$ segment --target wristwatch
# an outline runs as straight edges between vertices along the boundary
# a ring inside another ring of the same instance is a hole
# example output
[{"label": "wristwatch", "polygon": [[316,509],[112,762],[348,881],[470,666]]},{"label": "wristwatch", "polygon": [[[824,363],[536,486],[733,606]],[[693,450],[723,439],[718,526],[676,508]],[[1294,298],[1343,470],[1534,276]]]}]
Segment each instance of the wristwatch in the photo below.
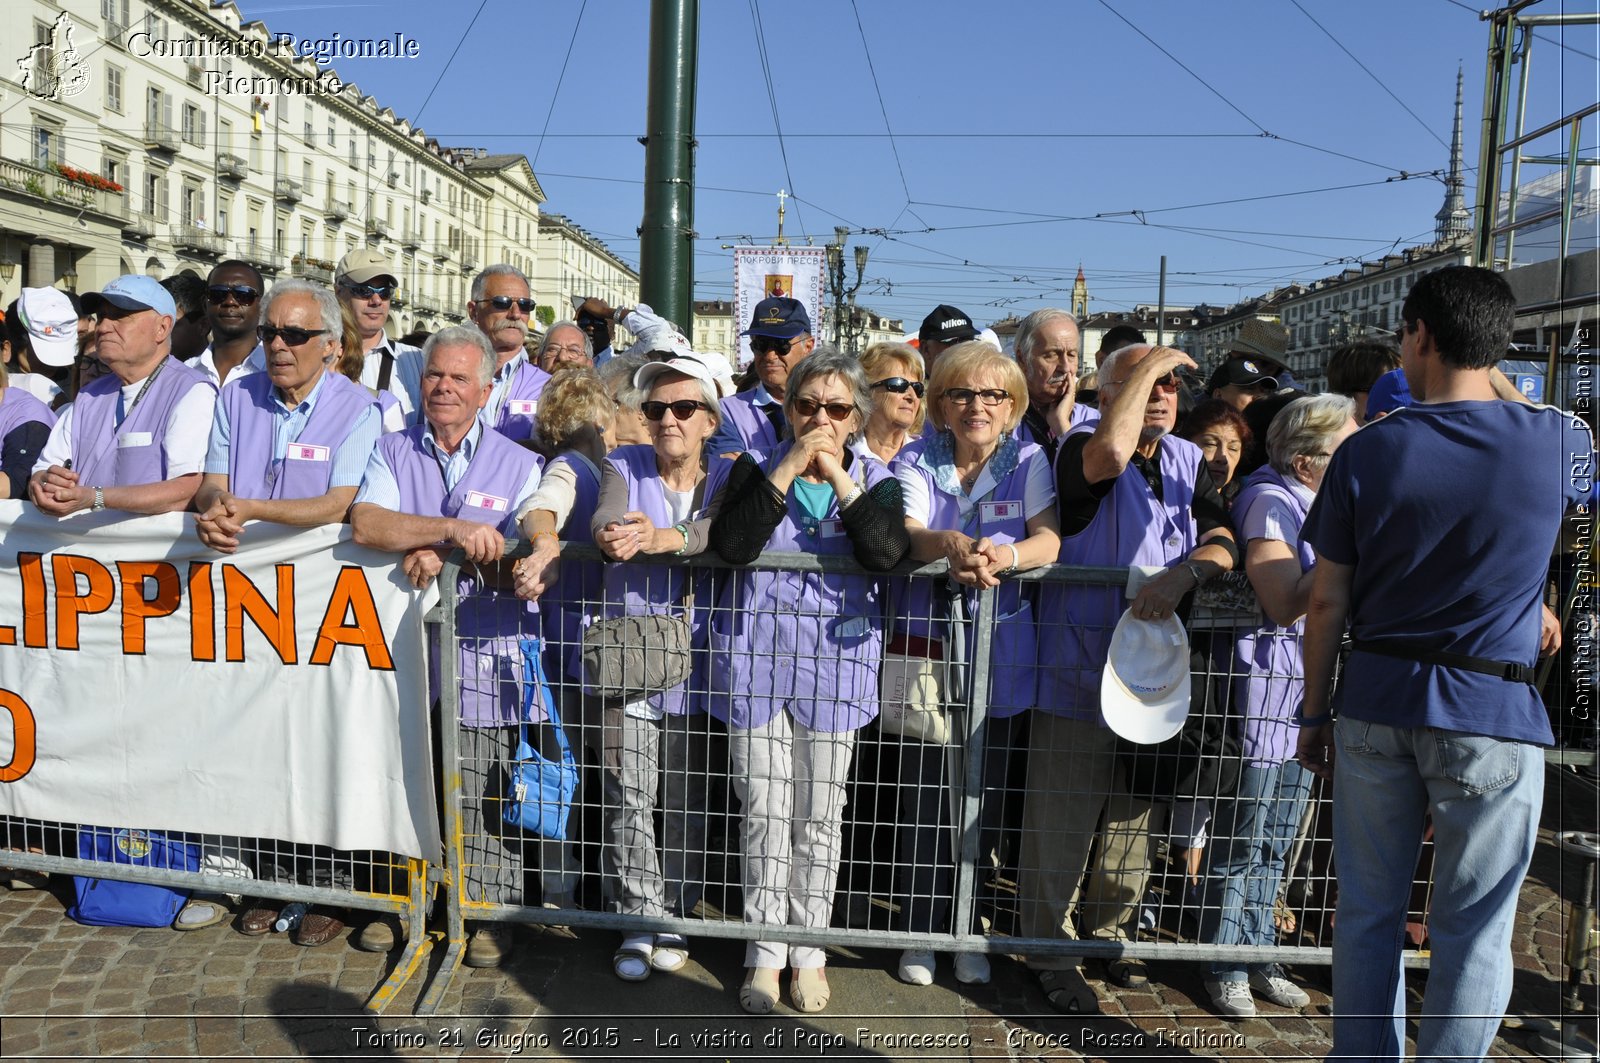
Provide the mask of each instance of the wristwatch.
[{"label": "wristwatch", "polygon": [[92,512],[97,512],[105,510],[104,488],[100,487],[94,487],[93,492]]}]

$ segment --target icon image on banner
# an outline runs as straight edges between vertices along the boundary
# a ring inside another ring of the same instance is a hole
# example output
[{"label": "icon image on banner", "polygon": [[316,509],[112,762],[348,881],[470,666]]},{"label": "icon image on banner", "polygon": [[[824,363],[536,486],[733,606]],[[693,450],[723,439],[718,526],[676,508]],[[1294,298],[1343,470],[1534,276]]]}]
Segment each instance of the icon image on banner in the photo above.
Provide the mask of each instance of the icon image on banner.
[{"label": "icon image on banner", "polygon": [[76,27],[68,13],[62,12],[52,26],[48,41],[34,45],[17,62],[22,89],[38,100],[58,102],[79,94],[87,88],[89,81],[89,69],[74,46],[73,38]]},{"label": "icon image on banner", "polygon": [[789,297],[793,287],[793,274],[767,274],[764,278],[764,290],[767,298],[780,298]]},{"label": "icon image on banner", "polygon": [[151,842],[148,834],[143,831],[123,828],[117,831],[115,838],[116,849],[131,860],[140,860],[146,858],[151,850]]}]

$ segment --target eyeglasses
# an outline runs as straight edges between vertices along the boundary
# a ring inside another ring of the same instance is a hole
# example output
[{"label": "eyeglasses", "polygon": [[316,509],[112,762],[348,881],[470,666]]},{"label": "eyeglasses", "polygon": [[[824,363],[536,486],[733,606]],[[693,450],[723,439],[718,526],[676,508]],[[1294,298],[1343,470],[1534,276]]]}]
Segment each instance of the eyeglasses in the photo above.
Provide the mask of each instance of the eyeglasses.
[{"label": "eyeglasses", "polygon": [[809,419],[815,416],[819,410],[825,410],[830,418],[835,421],[845,421],[855,410],[855,405],[848,403],[819,403],[810,399],[796,398],[793,403],[793,410],[803,419]]},{"label": "eyeglasses", "polygon": [[296,327],[277,327],[269,325],[262,325],[257,327],[257,332],[263,346],[268,346],[280,337],[288,347],[300,347],[316,336],[327,334],[329,329],[308,330]]},{"label": "eyeglasses", "polygon": [[914,381],[901,377],[892,377],[875,382],[869,386],[873,389],[882,388],[897,394],[903,394],[909,389],[920,399],[925,393],[925,384],[920,381]]},{"label": "eyeglasses", "polygon": [[515,304],[524,314],[530,314],[535,310],[535,299],[526,297],[516,298],[504,295],[498,295],[475,301],[479,303],[488,303],[497,311],[507,311]]},{"label": "eyeglasses", "polygon": [[390,299],[397,285],[354,284],[348,283],[343,286],[351,293],[359,298],[369,298],[376,296],[386,300]]},{"label": "eyeglasses", "polygon": [[980,399],[986,407],[996,407],[1012,397],[1008,391],[1001,389],[990,389],[976,390],[968,388],[948,388],[943,393],[943,397],[958,405],[967,406]]},{"label": "eyeglasses", "polygon": [[709,406],[702,401],[688,400],[679,400],[672,402],[652,401],[642,402],[640,408],[647,420],[654,422],[661,421],[669,409],[677,421],[688,421],[698,410],[710,410]]},{"label": "eyeglasses", "polygon": [[551,344],[543,349],[544,354],[560,356],[583,356],[587,353],[583,346],[569,345],[555,345]]},{"label": "eyeglasses", "polygon": [[215,284],[207,287],[207,295],[210,303],[214,305],[222,305],[231,295],[239,306],[246,306],[253,304],[259,298],[260,292],[253,287],[246,285],[231,285]]},{"label": "eyeglasses", "polygon": [[784,339],[757,336],[750,339],[750,346],[753,353],[759,356],[771,352],[786,354],[794,343],[794,338]]}]

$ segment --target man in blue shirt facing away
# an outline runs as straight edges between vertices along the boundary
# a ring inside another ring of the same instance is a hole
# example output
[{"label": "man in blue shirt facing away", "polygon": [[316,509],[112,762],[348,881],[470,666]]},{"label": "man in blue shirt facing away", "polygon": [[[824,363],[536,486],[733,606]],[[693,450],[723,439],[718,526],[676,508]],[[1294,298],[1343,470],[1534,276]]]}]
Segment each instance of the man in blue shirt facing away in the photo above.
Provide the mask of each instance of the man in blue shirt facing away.
[{"label": "man in blue shirt facing away", "polygon": [[[1588,499],[1592,441],[1580,422],[1556,409],[1499,400],[1489,376],[1510,341],[1516,302],[1503,278],[1488,270],[1454,265],[1426,275],[1410,290],[1402,310],[1401,365],[1416,403],[1362,428],[1337,450],[1302,533],[1319,555],[1305,631],[1306,683],[1297,757],[1311,770],[1334,777],[1334,851],[1340,880],[1334,955],[1334,1056],[1375,1060],[1401,1058],[1405,1017],[1400,943],[1426,815],[1432,815],[1436,857],[1430,934],[1432,962],[1417,1038],[1417,1057],[1482,1058],[1489,1048],[1512,989],[1510,942],[1519,889],[1534,849],[1542,802],[1545,746],[1553,741],[1547,714],[1530,679],[1538,656],[1555,651],[1559,632],[1543,603],[1548,560],[1565,512]],[[1354,645],[1335,698],[1329,697],[1334,664],[1347,621]]]}]

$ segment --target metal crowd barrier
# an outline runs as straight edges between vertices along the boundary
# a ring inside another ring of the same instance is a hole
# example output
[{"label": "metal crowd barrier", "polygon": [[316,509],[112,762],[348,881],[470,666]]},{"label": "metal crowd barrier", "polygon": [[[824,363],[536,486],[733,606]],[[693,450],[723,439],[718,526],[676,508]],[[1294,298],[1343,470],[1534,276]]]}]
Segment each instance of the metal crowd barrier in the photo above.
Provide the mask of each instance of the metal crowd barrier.
[{"label": "metal crowd barrier", "polygon": [[[8,870],[103,879],[163,886],[199,894],[230,894],[287,903],[295,902],[393,915],[399,919],[405,943],[388,976],[371,994],[365,1006],[374,1014],[387,1008],[421,966],[434,942],[426,929],[431,884],[428,876],[439,872],[426,862],[377,851],[344,852],[278,841],[165,831],[170,839],[199,846],[202,869],[195,871],[83,859],[69,854],[78,852],[79,825],[0,815],[0,876]],[[297,881],[289,882],[256,877],[276,864],[288,871]],[[108,812],[107,822],[115,821],[115,812]]]},{"label": "metal crowd barrier", "polygon": [[[870,584],[883,647],[926,654],[927,644],[893,638],[895,612],[946,634],[947,668],[969,675],[971,695],[951,717],[953,738],[943,747],[886,731],[880,719],[841,737],[851,753],[837,835],[806,841],[808,855],[776,870],[818,886],[815,857],[838,860],[826,918],[805,926],[745,921],[741,833],[748,830],[738,792],[775,779],[735,772],[729,748],[747,737],[707,717],[622,724],[563,667],[573,647],[545,645],[548,681],[583,773],[571,810],[569,840],[557,843],[501,829],[514,727],[451,726],[466,704],[481,713],[486,697],[504,711],[523,702],[518,638],[559,629],[550,593],[537,614],[507,606],[510,590],[481,589],[501,578],[452,558],[440,575],[440,693],[448,949],[417,1013],[434,1011],[461,961],[472,924],[502,922],[686,935],[793,944],[1053,956],[1330,964],[1335,884],[1329,789],[1315,782],[1292,834],[1274,910],[1296,923],[1259,947],[1200,941],[1206,894],[1189,883],[1184,861],[1203,825],[1231,807],[1226,779],[1240,758],[1235,745],[1207,771],[1192,772],[1181,794],[1150,790],[1197,760],[1167,746],[1119,748],[1102,727],[1061,727],[1036,708],[1013,715],[996,679],[1016,675],[1014,616],[997,616],[1000,590],[974,595],[965,639],[953,636],[938,587],[947,584],[943,562],[882,576],[863,572],[850,557],[771,552],[738,569],[708,555],[606,564],[592,543],[561,543],[561,580],[643,564],[656,600],[676,600],[673,575],[692,574],[702,620],[689,696],[723,700],[797,668],[824,685],[846,684],[858,669],[856,650],[805,658],[755,638],[791,622],[831,628],[844,644],[861,637],[858,620],[788,603],[766,612],[746,607],[750,580],[774,579],[812,589],[854,579]],[[1011,607],[1032,607],[1038,641],[1037,675],[1071,685],[1068,641],[1109,637],[1107,628],[1040,622],[1042,596],[1122,595],[1127,569],[1053,565],[1012,578]],[[1224,736],[1241,723],[1229,689],[1244,673],[1235,661],[1227,604],[1191,616],[1193,722]],[[608,719],[613,739],[629,726],[655,730],[670,765],[626,764],[605,757]],[[1130,790],[1145,787],[1118,807],[1126,838],[1101,821],[1071,837],[1048,825],[1058,815]],[[1109,850],[1125,855],[1123,874],[1091,876],[1082,890],[1069,873],[1032,862],[1059,862],[1058,846],[1089,848],[1089,869]],[[1423,943],[1431,875],[1430,845],[1425,845],[1412,901],[1413,946]],[[1073,941],[1040,920],[1075,899],[1081,938]],[[590,619],[604,614],[608,596],[592,581],[570,603]],[[1109,784],[1052,775],[1049,764],[1072,755]],[[1128,915],[1127,939],[1092,938],[1090,925],[1119,913]],[[825,812],[837,792],[813,763],[808,798]],[[740,631],[751,637],[743,663],[714,650]],[[637,883],[624,883],[642,858],[649,865],[642,913]],[[530,726],[530,742],[551,751],[548,722]],[[507,562],[528,555],[527,543],[507,543]],[[1413,948],[1405,962],[1426,965],[1426,948]],[[656,784],[647,795],[628,788],[642,778]],[[774,876],[755,869],[757,893]],[[458,629],[474,631],[463,656]],[[501,624],[485,642],[486,617]]]}]

